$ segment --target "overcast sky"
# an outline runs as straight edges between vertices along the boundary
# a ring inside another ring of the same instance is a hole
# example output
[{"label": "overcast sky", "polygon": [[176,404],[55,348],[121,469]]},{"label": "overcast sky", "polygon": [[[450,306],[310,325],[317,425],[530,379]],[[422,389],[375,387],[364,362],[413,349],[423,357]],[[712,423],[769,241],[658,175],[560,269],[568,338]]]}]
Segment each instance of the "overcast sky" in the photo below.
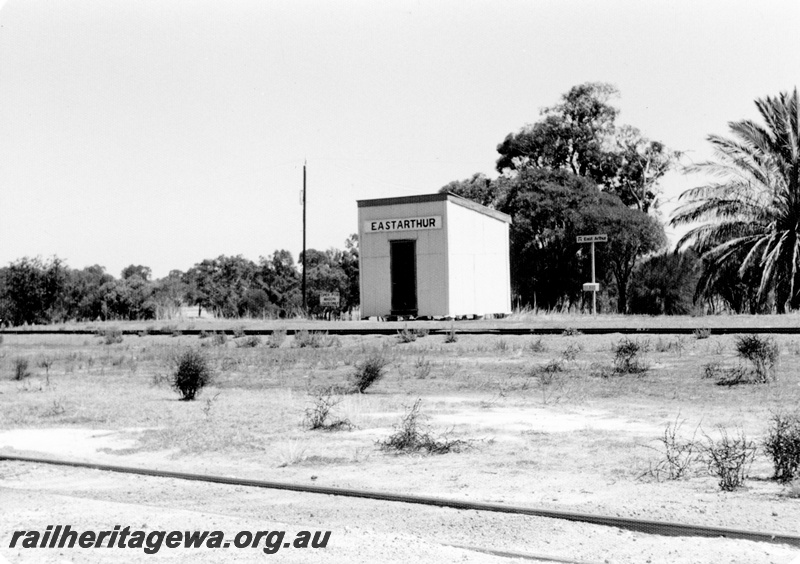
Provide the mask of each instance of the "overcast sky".
[{"label": "overcast sky", "polygon": [[[571,86],[588,81],[610,82],[619,88],[620,123],[628,123],[695,160],[709,157],[706,135],[727,132],[727,121],[756,117],[753,99],[793,89],[800,78],[800,2],[596,1],[341,1],[335,2],[10,0],[0,9],[0,265],[25,256],[58,256],[74,269],[98,263],[116,276],[129,263],[149,265],[157,277],[222,254],[257,258],[285,247],[296,257],[301,248],[301,208],[299,200],[304,159],[308,161],[308,246],[315,248],[342,247],[346,236],[357,231],[356,200],[434,192],[450,181],[493,171],[497,144],[510,132],[538,119],[540,109],[554,104]],[[692,185],[692,179],[672,173],[665,183],[667,199]]]}]

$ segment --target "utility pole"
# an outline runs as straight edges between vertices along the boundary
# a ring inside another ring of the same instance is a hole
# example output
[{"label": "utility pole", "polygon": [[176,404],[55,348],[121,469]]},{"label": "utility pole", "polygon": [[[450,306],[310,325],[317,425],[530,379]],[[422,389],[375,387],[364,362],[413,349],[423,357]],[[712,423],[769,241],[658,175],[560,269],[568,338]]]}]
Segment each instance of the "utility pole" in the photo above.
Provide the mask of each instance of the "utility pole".
[{"label": "utility pole", "polygon": [[307,185],[306,163],[304,160],[303,173],[303,187],[302,194],[303,216],[303,231],[302,254],[302,307],[305,315],[307,312],[307,280],[306,257],[306,201]]}]

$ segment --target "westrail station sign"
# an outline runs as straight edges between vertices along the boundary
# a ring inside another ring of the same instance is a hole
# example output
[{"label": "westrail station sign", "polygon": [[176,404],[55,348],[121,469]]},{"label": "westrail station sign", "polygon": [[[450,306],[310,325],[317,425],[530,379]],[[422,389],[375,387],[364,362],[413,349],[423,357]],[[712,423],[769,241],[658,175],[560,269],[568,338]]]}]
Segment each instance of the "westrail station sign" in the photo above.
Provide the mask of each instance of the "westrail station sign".
[{"label": "westrail station sign", "polygon": [[396,219],[370,220],[364,221],[364,233],[371,233],[405,231],[440,229],[442,228],[442,216],[428,216],[426,217]]}]

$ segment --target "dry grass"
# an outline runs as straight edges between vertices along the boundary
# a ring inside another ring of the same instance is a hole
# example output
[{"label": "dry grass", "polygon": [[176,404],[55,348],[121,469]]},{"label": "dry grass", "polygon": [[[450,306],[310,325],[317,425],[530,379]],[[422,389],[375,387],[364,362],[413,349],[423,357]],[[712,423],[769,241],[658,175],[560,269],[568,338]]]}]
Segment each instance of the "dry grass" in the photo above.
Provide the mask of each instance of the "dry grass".
[{"label": "dry grass", "polygon": [[[82,427],[123,430],[138,442],[132,452],[164,452],[174,456],[241,457],[280,471],[332,464],[354,484],[414,464],[414,457],[390,463],[375,443],[389,435],[411,398],[422,397],[435,429],[453,428],[459,438],[477,441],[478,447],[454,457],[441,457],[428,462],[432,479],[460,471],[478,486],[485,483],[489,471],[503,473],[505,482],[524,488],[535,475],[537,481],[590,468],[598,479],[633,483],[646,464],[639,445],[656,440],[678,412],[691,430],[702,421],[704,430],[736,422],[753,440],[764,436],[771,412],[800,404],[800,378],[789,361],[776,364],[777,380],[763,385],[727,388],[702,377],[703,365],[713,361],[730,364],[736,360],[735,338],[713,334],[703,341],[688,337],[675,346],[666,338],[648,353],[649,372],[606,379],[591,376],[593,365],[613,365],[612,347],[622,335],[482,336],[459,334],[457,343],[445,343],[446,334],[432,334],[401,345],[396,335],[338,337],[339,346],[291,348],[292,337],[282,346],[236,347],[233,338],[217,346],[203,346],[217,377],[199,402],[181,402],[163,381],[176,350],[212,342],[195,336],[125,336],[123,343],[110,346],[93,336],[47,335],[6,335],[0,349],[0,429],[31,427]],[[365,395],[349,396],[336,406],[337,416],[350,421],[357,429],[346,433],[310,433],[302,426],[310,390],[345,384],[361,357],[378,348],[391,360],[384,377]],[[15,358],[28,359],[31,375],[22,382],[12,381]],[[764,455],[760,453],[752,470],[768,477],[772,468]],[[775,336],[782,354],[789,355],[798,338]],[[562,371],[535,370],[552,360],[560,361]],[[712,477],[691,477],[702,482],[699,488],[715,487]],[[672,481],[658,487],[678,487]],[[204,398],[215,398],[210,407]],[[573,418],[583,418],[572,427]]]}]

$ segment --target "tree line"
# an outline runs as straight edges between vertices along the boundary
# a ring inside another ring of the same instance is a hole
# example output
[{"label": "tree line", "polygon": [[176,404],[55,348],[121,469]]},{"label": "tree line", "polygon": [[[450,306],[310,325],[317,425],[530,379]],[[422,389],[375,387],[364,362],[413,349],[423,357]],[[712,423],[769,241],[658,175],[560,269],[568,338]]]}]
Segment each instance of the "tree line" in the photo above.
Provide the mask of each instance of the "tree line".
[{"label": "tree line", "polygon": [[[79,269],[69,268],[62,259],[22,258],[0,269],[0,322],[12,325],[57,323],[66,321],[139,320],[171,317],[183,305],[197,306],[221,317],[286,317],[302,312],[301,273],[289,250],[278,250],[268,257],[261,257],[257,263],[241,256],[222,256],[200,262],[185,272],[174,270],[163,278],[152,280],[151,268],[140,265],[131,265],[123,269],[118,279],[97,265]],[[341,304],[336,313],[349,311],[358,306],[358,242],[356,234],[345,241],[345,249],[306,250],[308,314],[316,315],[332,311],[319,305],[319,294],[325,292],[339,292]]]},{"label": "tree line", "polygon": [[[616,124],[619,111],[612,102],[619,92],[605,83],[588,83],[572,87],[556,105],[543,109],[539,120],[509,134],[497,145],[496,180],[477,173],[468,179],[452,182],[441,188],[512,215],[511,238],[512,291],[516,306],[550,309],[574,309],[585,307],[582,283],[589,280],[588,247],[575,242],[578,234],[607,233],[609,243],[597,245],[599,275],[604,287],[600,302],[606,311],[649,314],[682,314],[700,310],[751,313],[785,312],[800,307],[800,108],[797,91],[755,101],[763,124],[749,119],[729,123],[731,136],[709,135],[716,159],[688,166],[680,165],[680,153],[644,136],[636,127]],[[681,194],[682,204],[668,221],[673,226],[692,226],[673,251],[669,252],[659,211],[660,181],[671,168],[705,175],[713,180]]]},{"label": "tree line", "polygon": [[[620,111],[613,103],[620,93],[606,83],[586,83],[571,88],[558,103],[541,111],[539,120],[507,135],[497,146],[496,179],[478,172],[468,179],[451,182],[440,189],[507,213],[513,218],[510,234],[511,281],[514,306],[554,310],[586,308],[582,284],[590,279],[589,247],[576,242],[577,235],[607,233],[609,242],[596,246],[601,311],[650,314],[683,314],[700,310],[752,313],[784,312],[800,308],[800,105],[797,91],[755,100],[762,123],[751,120],[729,122],[730,136],[709,135],[715,159],[686,167],[679,165],[681,154],[650,138],[633,126],[616,123]],[[71,270],[59,259],[23,258],[0,270],[0,319],[15,325],[69,320],[144,319],[158,317],[183,304],[195,305],[219,316],[286,316],[301,311],[300,273],[289,251],[281,250],[254,262],[237,255],[205,260],[185,272],[173,271],[165,278],[151,281],[148,267],[131,265],[116,279],[99,266]],[[343,312],[358,307],[358,242],[355,234],[346,241],[344,250],[307,251],[308,313],[320,314],[319,293],[339,292]],[[668,221],[673,226],[692,226],[673,251],[668,250],[659,204],[661,180],[668,171],[678,167],[689,173],[703,173],[711,180],[681,194],[682,204]]]}]

